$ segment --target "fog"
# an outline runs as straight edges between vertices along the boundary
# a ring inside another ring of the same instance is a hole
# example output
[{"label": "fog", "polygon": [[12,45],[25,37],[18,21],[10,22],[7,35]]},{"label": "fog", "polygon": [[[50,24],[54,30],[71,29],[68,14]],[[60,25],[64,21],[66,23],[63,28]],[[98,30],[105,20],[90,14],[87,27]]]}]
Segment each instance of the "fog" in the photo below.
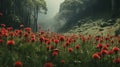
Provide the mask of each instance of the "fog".
[{"label": "fog", "polygon": [[47,8],[48,10],[46,16],[45,14],[41,14],[41,12],[38,16],[38,23],[44,30],[49,29],[52,31],[56,31],[57,29],[55,25],[56,25],[56,21],[54,21],[54,16],[59,12],[60,4],[65,0],[45,0],[47,4]]}]

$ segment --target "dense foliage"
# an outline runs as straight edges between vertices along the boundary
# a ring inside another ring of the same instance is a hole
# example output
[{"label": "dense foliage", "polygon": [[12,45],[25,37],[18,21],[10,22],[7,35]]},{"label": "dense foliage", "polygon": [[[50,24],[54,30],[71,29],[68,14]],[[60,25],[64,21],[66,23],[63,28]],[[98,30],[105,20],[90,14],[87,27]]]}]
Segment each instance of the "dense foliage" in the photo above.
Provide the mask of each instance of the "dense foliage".
[{"label": "dense foliage", "polygon": [[34,30],[35,32],[37,29],[37,24],[38,12],[42,12],[42,14],[45,10],[45,14],[47,10],[46,6],[46,2],[43,0],[0,0],[0,13],[3,13],[3,16],[0,16],[0,23],[8,24],[6,25],[8,26],[12,26],[16,28],[19,27],[16,25],[23,24],[26,26],[31,26]]}]

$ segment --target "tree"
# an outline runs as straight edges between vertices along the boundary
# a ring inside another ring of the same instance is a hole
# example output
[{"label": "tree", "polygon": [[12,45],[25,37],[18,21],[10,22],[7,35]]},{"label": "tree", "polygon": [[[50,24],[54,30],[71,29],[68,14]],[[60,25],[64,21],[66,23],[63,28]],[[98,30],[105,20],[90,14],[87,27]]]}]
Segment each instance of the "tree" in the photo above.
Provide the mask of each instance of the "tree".
[{"label": "tree", "polygon": [[42,12],[46,13],[47,9],[46,6],[46,2],[43,0],[0,0],[0,12],[2,12],[4,14],[2,18],[1,20],[0,18],[0,23],[1,23],[5,22],[4,23],[8,25],[6,26],[11,26],[11,25],[16,28],[18,27],[15,25],[21,24],[21,23],[25,25],[26,27],[30,26],[35,30],[33,31],[37,31],[37,24],[38,12],[44,13]]},{"label": "tree", "polygon": [[119,3],[120,5],[120,0],[111,0],[112,8],[112,17],[113,19],[117,17],[118,17],[120,11],[120,7]]}]

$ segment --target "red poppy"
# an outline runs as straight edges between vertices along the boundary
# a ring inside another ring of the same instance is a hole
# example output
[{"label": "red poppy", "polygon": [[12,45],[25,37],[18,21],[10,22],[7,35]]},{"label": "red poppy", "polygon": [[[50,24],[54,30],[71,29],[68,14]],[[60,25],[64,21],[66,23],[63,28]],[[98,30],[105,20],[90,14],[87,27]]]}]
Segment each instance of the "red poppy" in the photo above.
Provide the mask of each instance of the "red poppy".
[{"label": "red poppy", "polygon": [[68,50],[70,53],[73,52],[73,48],[68,48]]},{"label": "red poppy", "polygon": [[13,40],[8,40],[7,43],[7,45],[15,45],[15,41]]},{"label": "red poppy", "polygon": [[100,57],[98,53],[96,53],[92,55],[92,58],[96,59],[100,59]]},{"label": "red poppy", "polygon": [[120,40],[118,40],[118,43],[120,43]]},{"label": "red poppy", "polygon": [[82,41],[83,42],[87,41],[86,40],[83,36]]},{"label": "red poppy", "polygon": [[7,29],[8,31],[12,31],[14,29],[12,27],[8,27]]},{"label": "red poppy", "polygon": [[95,47],[100,49],[104,46],[102,44],[99,44]]},{"label": "red poppy", "polygon": [[54,42],[55,43],[57,44],[59,41],[58,39],[55,39]]},{"label": "red poppy", "polygon": [[53,67],[54,66],[53,63],[49,62],[47,63],[46,64],[45,62],[44,67]]},{"label": "red poppy", "polygon": [[109,45],[111,44],[106,44],[107,47],[111,46]]},{"label": "red poppy", "polygon": [[65,62],[65,60],[61,60],[61,63],[64,64]]},{"label": "red poppy", "polygon": [[[21,36],[23,31],[21,30],[15,30],[15,34],[18,36]],[[25,33],[24,36],[26,37]]]},{"label": "red poppy", "polygon": [[65,45],[65,46],[69,46],[70,44],[70,42],[68,40]]},{"label": "red poppy", "polygon": [[103,41],[103,39],[99,40],[100,43],[104,42]]},{"label": "red poppy", "polygon": [[114,53],[113,50],[109,50],[111,51],[108,51],[109,56],[110,55]]},{"label": "red poppy", "polygon": [[53,51],[52,54],[52,56],[57,56],[58,54],[58,52],[57,51]]},{"label": "red poppy", "polygon": [[14,32],[10,32],[9,34],[11,37],[14,36]]},{"label": "red poppy", "polygon": [[120,63],[120,58],[115,58],[113,61],[113,63]]},{"label": "red poppy", "polygon": [[32,29],[28,27],[24,29],[26,30],[24,31],[30,32],[31,30]]},{"label": "red poppy", "polygon": [[31,41],[34,42],[35,42],[35,38],[31,38]]},{"label": "red poppy", "polygon": [[39,39],[41,43],[46,39],[44,37],[40,37],[40,39]]},{"label": "red poppy", "polygon": [[102,50],[108,50],[108,47],[107,46],[103,46]]},{"label": "red poppy", "polygon": [[17,61],[17,63],[16,61],[14,67],[22,67],[23,65],[21,61]]},{"label": "red poppy", "polygon": [[96,38],[96,41],[99,41],[100,39],[101,38]]},{"label": "red poppy", "polygon": [[0,43],[3,43],[3,41],[4,40],[0,39]]},{"label": "red poppy", "polygon": [[47,43],[46,44],[48,45],[52,42],[49,40],[45,42]]},{"label": "red poppy", "polygon": [[105,40],[107,41],[111,38],[106,37]]},{"label": "red poppy", "polygon": [[108,53],[108,51],[106,50],[101,50],[101,54],[103,55],[107,55]]},{"label": "red poppy", "polygon": [[28,37],[30,35],[27,33],[28,32],[24,33],[24,37]]},{"label": "red poppy", "polygon": [[120,49],[117,47],[113,47],[113,50],[112,48],[113,52],[117,53]]},{"label": "red poppy", "polygon": [[40,31],[40,33],[41,35],[45,33],[44,31]]},{"label": "red poppy", "polygon": [[80,48],[80,45],[76,45],[75,48],[78,49]]},{"label": "red poppy", "polygon": [[35,38],[35,34],[33,34],[32,33],[31,38]]},{"label": "red poppy", "polygon": [[1,24],[1,27],[6,27],[6,25],[5,24]]},{"label": "red poppy", "polygon": [[65,37],[63,36],[61,36],[59,37],[60,41],[64,41],[65,39]]}]

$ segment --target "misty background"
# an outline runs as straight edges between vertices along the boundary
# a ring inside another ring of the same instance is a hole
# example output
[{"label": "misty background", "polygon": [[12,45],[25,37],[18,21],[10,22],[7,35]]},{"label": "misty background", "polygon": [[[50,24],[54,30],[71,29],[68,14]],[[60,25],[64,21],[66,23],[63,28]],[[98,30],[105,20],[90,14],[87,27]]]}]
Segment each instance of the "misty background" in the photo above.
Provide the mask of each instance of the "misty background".
[{"label": "misty background", "polygon": [[55,32],[56,30],[57,32],[57,28],[58,29],[64,24],[62,20],[61,23],[59,20],[59,22],[55,20],[55,17],[59,11],[60,7],[60,4],[65,0],[45,0],[47,5],[47,10],[48,8],[47,14],[43,14],[39,13],[38,18],[38,23],[40,27],[41,25],[41,28],[45,30],[50,29],[50,30]]}]

